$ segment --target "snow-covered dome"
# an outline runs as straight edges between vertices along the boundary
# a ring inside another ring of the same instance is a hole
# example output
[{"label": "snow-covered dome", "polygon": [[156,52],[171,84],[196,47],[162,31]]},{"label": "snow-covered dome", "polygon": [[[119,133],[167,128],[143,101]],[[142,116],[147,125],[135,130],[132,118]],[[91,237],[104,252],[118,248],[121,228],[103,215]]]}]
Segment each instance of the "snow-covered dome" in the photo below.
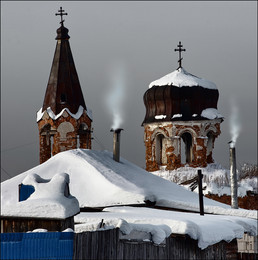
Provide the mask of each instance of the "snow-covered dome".
[{"label": "snow-covered dome", "polygon": [[219,94],[217,87],[213,82],[193,75],[187,72],[183,67],[179,67],[178,69],[168,74],[161,78],[150,83],[149,88],[144,95],[144,102],[146,109],[146,114],[143,123],[147,123],[165,121],[200,120],[204,119],[206,120],[211,118],[206,118],[202,112],[206,109],[217,109],[217,105]]},{"label": "snow-covered dome", "polygon": [[217,89],[216,85],[212,82],[205,79],[200,78],[187,72],[183,67],[182,67],[166,75],[161,78],[150,83],[149,88],[153,86],[158,86],[171,85],[179,87],[183,87],[186,86],[190,87],[195,86],[199,86],[210,89]]}]

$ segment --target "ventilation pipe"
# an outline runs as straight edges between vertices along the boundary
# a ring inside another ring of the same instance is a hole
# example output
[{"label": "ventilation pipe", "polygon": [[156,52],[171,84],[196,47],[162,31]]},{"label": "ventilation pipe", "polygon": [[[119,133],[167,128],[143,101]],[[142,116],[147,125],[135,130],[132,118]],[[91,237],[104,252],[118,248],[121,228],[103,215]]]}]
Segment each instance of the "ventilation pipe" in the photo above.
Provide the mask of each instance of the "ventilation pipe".
[{"label": "ventilation pipe", "polygon": [[119,128],[117,129],[112,129],[109,131],[113,132],[113,159],[118,162],[120,161],[120,134],[123,129]]},{"label": "ventilation pipe", "polygon": [[231,142],[229,142],[230,146],[230,171],[231,189],[231,207],[235,209],[238,209],[238,205],[237,184],[237,180],[236,163],[236,157],[234,144],[231,140]]}]

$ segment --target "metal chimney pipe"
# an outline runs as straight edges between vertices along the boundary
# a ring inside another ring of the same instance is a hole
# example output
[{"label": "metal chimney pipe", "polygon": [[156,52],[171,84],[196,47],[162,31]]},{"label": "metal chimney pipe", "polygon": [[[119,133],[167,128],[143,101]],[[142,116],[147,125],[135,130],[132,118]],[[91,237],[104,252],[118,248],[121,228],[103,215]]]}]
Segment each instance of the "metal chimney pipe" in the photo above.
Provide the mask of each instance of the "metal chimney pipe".
[{"label": "metal chimney pipe", "polygon": [[237,188],[238,190],[237,183],[237,179],[236,164],[236,160],[235,147],[230,147],[230,171],[231,189],[231,207],[235,209],[238,209],[238,201]]},{"label": "metal chimney pipe", "polygon": [[118,162],[120,161],[120,134],[123,129],[119,128],[117,129],[112,129],[109,131],[113,132],[113,159]]}]

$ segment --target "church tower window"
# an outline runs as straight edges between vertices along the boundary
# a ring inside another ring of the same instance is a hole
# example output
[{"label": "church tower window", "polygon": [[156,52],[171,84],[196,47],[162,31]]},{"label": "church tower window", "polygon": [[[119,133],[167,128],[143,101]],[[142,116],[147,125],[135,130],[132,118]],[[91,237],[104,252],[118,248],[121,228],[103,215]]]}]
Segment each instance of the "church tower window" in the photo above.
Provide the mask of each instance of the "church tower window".
[{"label": "church tower window", "polygon": [[192,151],[192,137],[190,133],[186,132],[182,134],[180,139],[181,141],[181,145],[180,143],[181,149],[181,163],[184,164],[190,164],[192,161],[193,154]]}]

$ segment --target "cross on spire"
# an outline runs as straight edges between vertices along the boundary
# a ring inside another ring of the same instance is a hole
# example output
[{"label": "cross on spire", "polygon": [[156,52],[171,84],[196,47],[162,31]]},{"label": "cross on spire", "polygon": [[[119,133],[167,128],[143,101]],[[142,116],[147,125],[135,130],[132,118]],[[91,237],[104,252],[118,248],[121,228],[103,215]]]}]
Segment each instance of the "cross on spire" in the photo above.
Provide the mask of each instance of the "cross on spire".
[{"label": "cross on spire", "polygon": [[62,7],[59,8],[61,9],[57,11],[60,12],[55,14],[56,16],[59,15],[61,16],[61,21],[60,23],[63,27],[63,21],[64,23],[63,16],[64,15],[68,15],[68,13],[64,13],[64,9],[63,11]]},{"label": "cross on spire", "polygon": [[187,50],[182,48],[183,46],[181,43],[181,41],[178,42],[180,43],[176,46],[179,48],[173,50],[176,52],[177,50],[179,53],[179,61],[178,59],[179,67],[177,68],[181,68],[182,66],[182,62],[181,62],[183,58],[181,57],[181,53],[182,51],[186,51]]}]

